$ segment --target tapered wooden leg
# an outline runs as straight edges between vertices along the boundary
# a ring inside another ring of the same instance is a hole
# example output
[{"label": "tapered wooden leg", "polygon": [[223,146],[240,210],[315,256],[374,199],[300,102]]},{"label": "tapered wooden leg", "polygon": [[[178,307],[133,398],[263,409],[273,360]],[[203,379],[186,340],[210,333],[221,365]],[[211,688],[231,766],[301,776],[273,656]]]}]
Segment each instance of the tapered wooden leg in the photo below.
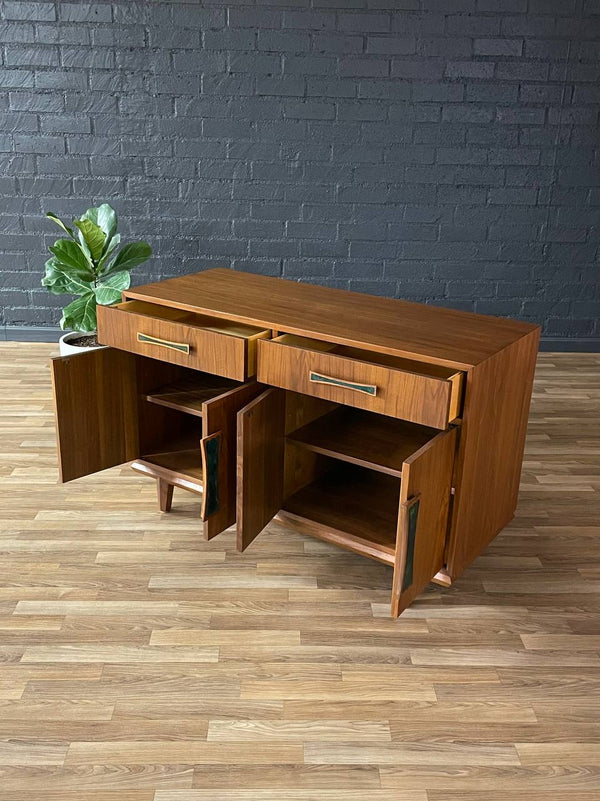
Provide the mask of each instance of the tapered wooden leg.
[{"label": "tapered wooden leg", "polygon": [[164,512],[169,512],[171,509],[173,492],[174,486],[163,479],[159,478],[157,480],[157,491],[160,510]]},{"label": "tapered wooden leg", "polygon": [[445,569],[441,569],[432,579],[432,583],[445,587],[450,587],[452,584],[452,580],[451,576],[447,573]]}]

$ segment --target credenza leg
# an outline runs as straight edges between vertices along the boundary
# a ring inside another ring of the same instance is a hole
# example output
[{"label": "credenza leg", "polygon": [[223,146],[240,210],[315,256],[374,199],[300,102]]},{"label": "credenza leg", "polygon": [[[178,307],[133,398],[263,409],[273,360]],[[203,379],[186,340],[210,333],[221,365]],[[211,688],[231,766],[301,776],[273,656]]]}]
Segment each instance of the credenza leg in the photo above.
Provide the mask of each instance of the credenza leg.
[{"label": "credenza leg", "polygon": [[169,512],[171,509],[174,486],[163,479],[159,478],[157,480],[157,491],[160,510],[164,512]]},{"label": "credenza leg", "polygon": [[443,569],[442,569],[431,579],[432,583],[445,587],[449,587],[452,583],[452,579],[450,575]]}]

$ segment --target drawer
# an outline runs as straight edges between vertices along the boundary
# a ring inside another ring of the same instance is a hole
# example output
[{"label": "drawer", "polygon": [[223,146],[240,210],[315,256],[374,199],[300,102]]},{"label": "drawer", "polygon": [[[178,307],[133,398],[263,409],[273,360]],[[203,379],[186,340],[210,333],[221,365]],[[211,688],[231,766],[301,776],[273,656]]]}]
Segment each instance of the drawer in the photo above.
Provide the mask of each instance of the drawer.
[{"label": "drawer", "polygon": [[460,414],[464,373],[448,368],[290,335],[283,335],[271,340],[259,342],[257,377],[259,382],[349,405],[444,430]]},{"label": "drawer", "polygon": [[169,307],[138,301],[129,301],[111,306],[98,306],[98,336],[101,343],[134,353],[240,381],[256,374],[256,341],[270,336],[270,331],[217,318],[200,315]]}]

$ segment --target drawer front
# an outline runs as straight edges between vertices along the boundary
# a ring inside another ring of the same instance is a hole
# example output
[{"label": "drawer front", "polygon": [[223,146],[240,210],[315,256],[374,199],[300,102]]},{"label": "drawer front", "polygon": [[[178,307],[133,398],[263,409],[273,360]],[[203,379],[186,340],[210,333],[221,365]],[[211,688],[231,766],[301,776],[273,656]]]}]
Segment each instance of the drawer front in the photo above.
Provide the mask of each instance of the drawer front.
[{"label": "drawer front", "polygon": [[329,353],[281,344],[275,340],[258,342],[258,366],[257,377],[259,382],[349,405],[413,422],[441,429],[447,428],[450,418],[450,405],[453,387],[449,380],[418,374]]},{"label": "drawer front", "polygon": [[149,357],[241,381],[248,376],[248,341],[241,337],[231,336],[170,320],[160,319],[123,310],[116,306],[98,306],[98,334],[100,343]]}]

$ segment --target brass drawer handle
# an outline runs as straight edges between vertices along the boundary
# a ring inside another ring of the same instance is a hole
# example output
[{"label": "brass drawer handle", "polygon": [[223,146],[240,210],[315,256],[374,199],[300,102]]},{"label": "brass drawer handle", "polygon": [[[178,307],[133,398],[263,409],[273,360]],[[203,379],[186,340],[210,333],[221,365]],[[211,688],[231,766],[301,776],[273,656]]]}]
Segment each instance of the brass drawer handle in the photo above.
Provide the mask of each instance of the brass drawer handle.
[{"label": "brass drawer handle", "polygon": [[143,343],[157,345],[181,352],[189,355],[190,351],[190,344],[173,342],[167,340],[163,340],[137,331],[137,341]]},{"label": "brass drawer handle", "polygon": [[326,384],[363,393],[372,396],[376,396],[377,392],[377,386],[375,385],[362,384],[351,382],[317,373],[313,371],[309,371],[309,381],[312,383],[319,383]]}]

